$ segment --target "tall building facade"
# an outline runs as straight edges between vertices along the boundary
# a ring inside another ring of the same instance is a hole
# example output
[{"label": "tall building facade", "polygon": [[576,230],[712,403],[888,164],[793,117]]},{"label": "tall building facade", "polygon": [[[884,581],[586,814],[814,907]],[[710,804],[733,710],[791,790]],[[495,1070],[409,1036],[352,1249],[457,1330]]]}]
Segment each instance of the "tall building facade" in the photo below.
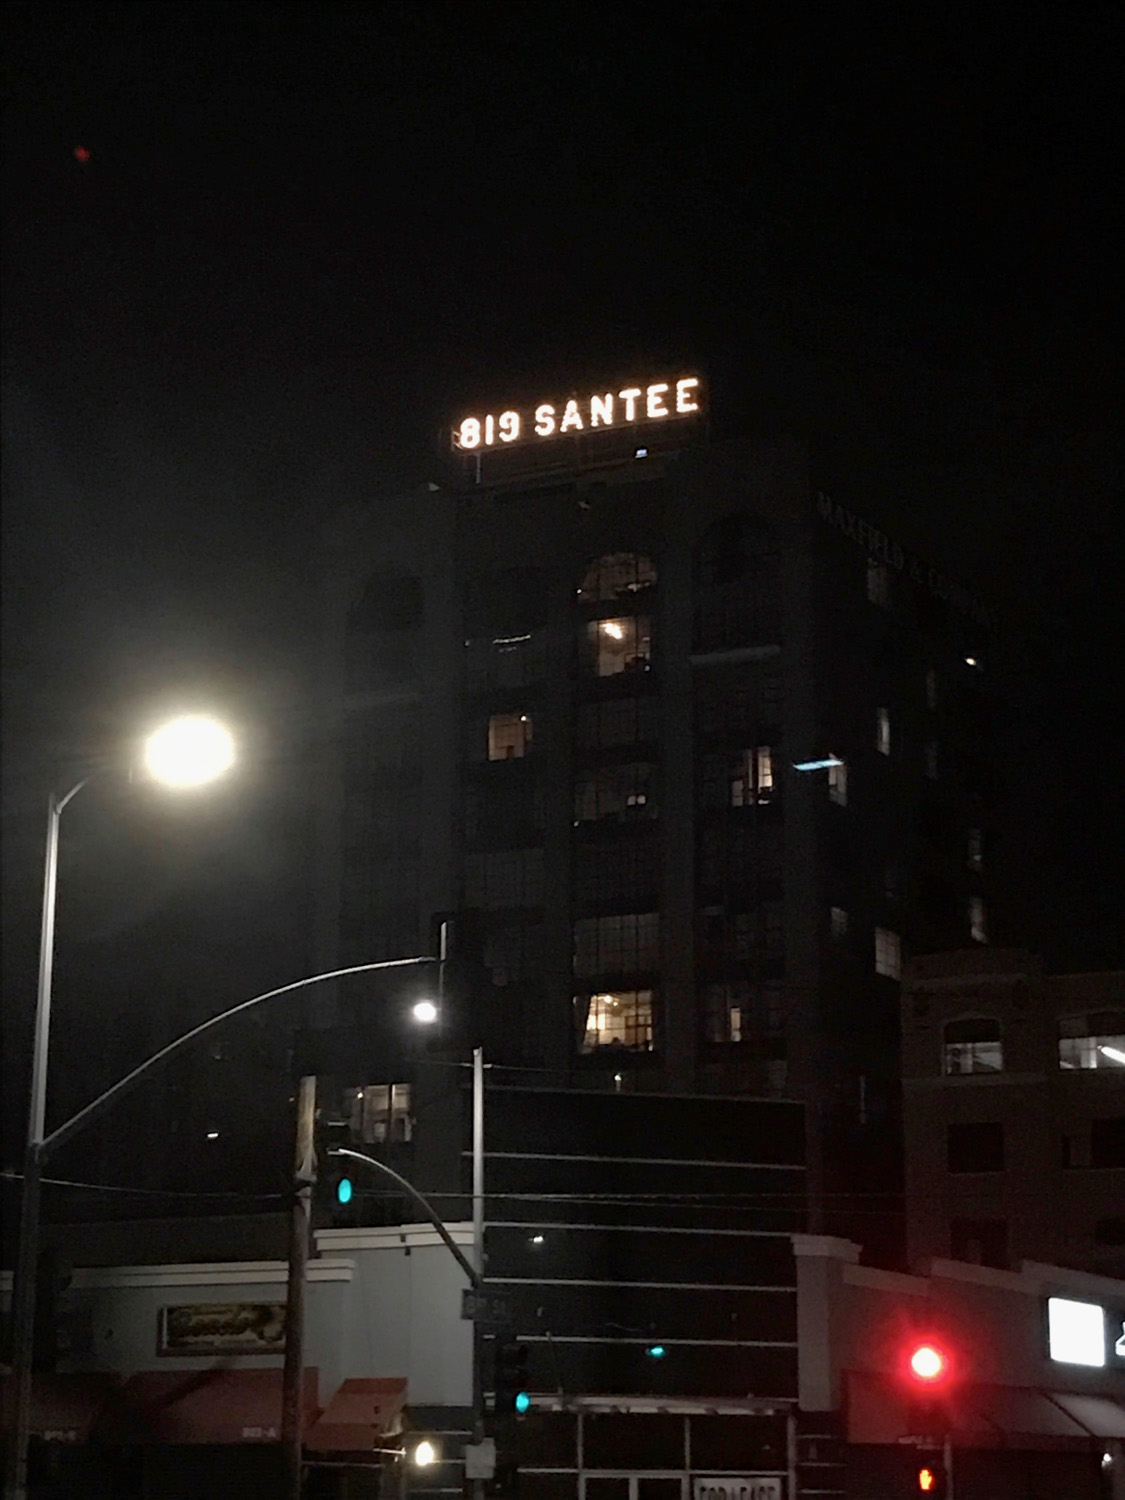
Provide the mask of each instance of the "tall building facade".
[{"label": "tall building facade", "polygon": [[[898,1183],[899,973],[905,954],[986,941],[993,784],[987,691],[990,617],[973,595],[816,484],[803,453],[787,442],[710,444],[699,416],[644,421],[497,448],[462,446],[448,484],[377,497],[338,516],[326,536],[322,691],[330,748],[322,779],[319,925],[325,966],[428,951],[439,919],[450,919],[456,970],[448,998],[448,1044],[481,1043],[492,1061],[567,1087],[797,1099],[807,1103],[813,1227],[864,1230],[865,1241],[892,1240]],[[357,982],[326,1001],[322,1024],[351,1035],[348,1066],[406,1067],[402,1015]]]}]

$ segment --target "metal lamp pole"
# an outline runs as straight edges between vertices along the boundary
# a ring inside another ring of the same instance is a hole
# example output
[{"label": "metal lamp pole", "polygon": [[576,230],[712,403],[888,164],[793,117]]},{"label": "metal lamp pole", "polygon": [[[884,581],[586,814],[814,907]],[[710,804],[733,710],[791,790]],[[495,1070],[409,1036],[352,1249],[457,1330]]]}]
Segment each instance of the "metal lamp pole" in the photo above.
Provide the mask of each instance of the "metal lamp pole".
[{"label": "metal lamp pole", "polygon": [[25,1500],[31,1400],[32,1362],[40,1220],[40,1188],[44,1135],[56,908],[59,830],[62,811],[91,778],[86,776],[61,797],[49,795],[37,994],[28,1129],[24,1163],[24,1177],[19,1228],[19,1243],[13,1301],[12,1362],[16,1382],[14,1426],[8,1454],[6,1492],[10,1500]]}]

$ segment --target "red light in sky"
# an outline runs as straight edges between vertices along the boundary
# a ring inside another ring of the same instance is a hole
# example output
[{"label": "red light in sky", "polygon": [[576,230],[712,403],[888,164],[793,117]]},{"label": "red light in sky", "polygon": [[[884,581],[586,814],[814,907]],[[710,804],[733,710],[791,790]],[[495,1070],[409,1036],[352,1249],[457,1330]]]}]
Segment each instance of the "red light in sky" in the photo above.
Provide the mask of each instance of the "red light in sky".
[{"label": "red light in sky", "polygon": [[89,150],[83,146],[75,146],[73,153],[75,160],[83,164],[87,163],[90,159],[91,154]]}]

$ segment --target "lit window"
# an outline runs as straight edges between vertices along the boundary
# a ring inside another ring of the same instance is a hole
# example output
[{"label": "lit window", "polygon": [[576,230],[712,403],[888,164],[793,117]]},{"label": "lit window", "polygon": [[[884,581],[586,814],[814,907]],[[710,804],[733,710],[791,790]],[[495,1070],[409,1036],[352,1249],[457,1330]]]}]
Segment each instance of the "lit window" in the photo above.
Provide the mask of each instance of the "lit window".
[{"label": "lit window", "polygon": [[575,1003],[582,1031],[581,1051],[588,1053],[605,1048],[620,1050],[650,1051],[653,1044],[651,990],[631,990],[595,994],[577,997]]},{"label": "lit window", "polygon": [[1003,1071],[1003,1055],[999,1021],[987,1018],[968,1018],[947,1023],[944,1029],[944,1046],[943,1069],[945,1076],[955,1076],[968,1074],[995,1073]]},{"label": "lit window", "polygon": [[983,943],[988,943],[987,925],[985,905],[983,899],[978,896],[974,896],[969,899],[969,919],[971,940]]},{"label": "lit window", "polygon": [[882,608],[887,608],[890,604],[890,580],[887,566],[869,557],[867,564],[867,596],[870,602]]},{"label": "lit window", "polygon": [[837,941],[846,936],[848,929],[848,914],[846,910],[833,905],[830,909],[830,930],[832,938]]},{"label": "lit window", "polygon": [[408,1083],[369,1086],[354,1090],[351,1103],[350,1131],[353,1138],[367,1143],[398,1142],[409,1142],[412,1138],[411,1089]]},{"label": "lit window", "polygon": [[967,838],[967,865],[970,870],[979,872],[983,866],[983,840],[982,829],[970,829]]},{"label": "lit window", "polygon": [[877,711],[877,725],[876,748],[880,754],[889,755],[891,746],[890,725],[889,711],[881,706]]},{"label": "lit window", "polygon": [[1125,1011],[1097,1013],[1060,1019],[1058,1047],[1059,1065],[1061,1069],[1125,1069]]},{"label": "lit window", "polygon": [[646,556],[629,553],[617,553],[603,556],[589,566],[578,591],[578,598],[584,602],[594,603],[628,597],[654,585],[657,577],[653,562]]},{"label": "lit window", "polygon": [[931,668],[926,671],[925,684],[926,707],[931,711],[937,708],[938,691],[937,672]]},{"label": "lit window", "polygon": [[754,749],[741,752],[737,765],[730,779],[730,806],[741,807],[770,801],[774,792],[774,765],[772,748],[767,746],[759,746]]},{"label": "lit window", "polygon": [[837,805],[847,806],[847,767],[844,762],[828,767],[828,787],[830,800]]},{"label": "lit window", "polygon": [[527,714],[512,712],[491,715],[488,724],[488,758],[493,761],[524,757],[529,754],[533,738],[531,717]]},{"label": "lit window", "polygon": [[1105,1313],[1101,1305],[1050,1296],[1047,1301],[1048,1317],[1048,1344],[1049,1356],[1052,1361],[1101,1368],[1106,1364],[1106,1342]]},{"label": "lit window", "polygon": [[626,672],[647,671],[651,663],[651,629],[648,617],[626,617],[589,621],[586,630],[593,664],[598,677],[611,676]]},{"label": "lit window", "polygon": [[877,926],[875,932],[875,965],[876,973],[898,980],[901,974],[901,944],[899,934]]},{"label": "lit window", "polygon": [[931,741],[926,744],[924,753],[925,759],[925,775],[929,780],[938,780],[938,747],[935,741]]}]

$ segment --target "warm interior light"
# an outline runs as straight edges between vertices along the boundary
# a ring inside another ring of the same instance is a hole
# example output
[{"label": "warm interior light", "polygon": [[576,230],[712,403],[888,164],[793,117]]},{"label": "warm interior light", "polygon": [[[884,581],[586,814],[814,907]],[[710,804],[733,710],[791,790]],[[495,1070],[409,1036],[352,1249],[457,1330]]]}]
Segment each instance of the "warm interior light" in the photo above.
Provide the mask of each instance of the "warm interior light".
[{"label": "warm interior light", "polygon": [[229,732],[214,719],[203,716],[189,716],[174,720],[153,733],[145,743],[144,762],[147,772],[155,779],[171,787],[193,787],[211,781],[228,770],[234,761],[234,742]]},{"label": "warm interior light", "polygon": [[603,622],[602,627],[604,633],[616,640],[622,640],[624,637],[624,630],[621,624],[616,621],[609,620]]}]

